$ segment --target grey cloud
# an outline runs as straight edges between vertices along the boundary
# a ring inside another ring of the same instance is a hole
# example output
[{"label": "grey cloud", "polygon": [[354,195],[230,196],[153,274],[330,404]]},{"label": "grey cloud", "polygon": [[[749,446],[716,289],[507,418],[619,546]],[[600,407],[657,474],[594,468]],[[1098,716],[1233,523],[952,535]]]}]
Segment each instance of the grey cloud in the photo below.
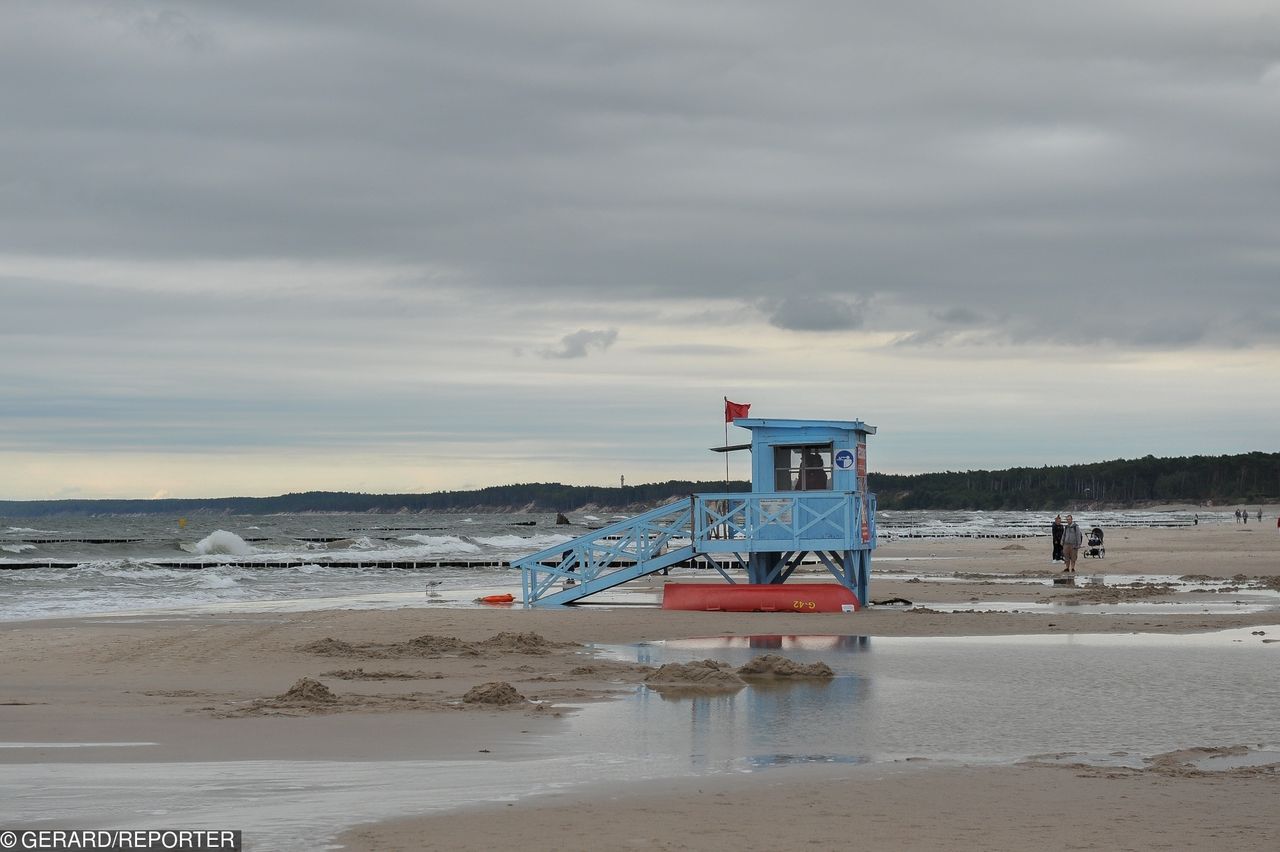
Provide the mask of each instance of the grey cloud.
[{"label": "grey cloud", "polygon": [[864,326],[866,305],[865,300],[815,295],[787,297],[775,302],[764,302],[764,309],[769,315],[769,322],[777,328],[800,331],[835,331],[856,329]]},{"label": "grey cloud", "polygon": [[932,312],[932,316],[944,325],[953,326],[970,326],[979,324],[984,320],[983,316],[977,312],[968,308],[960,307],[953,307]]},{"label": "grey cloud", "polygon": [[565,359],[586,357],[590,350],[604,351],[611,347],[618,337],[618,329],[596,330],[580,329],[563,337],[557,347],[543,349],[540,353],[543,357]]},{"label": "grey cloud", "polygon": [[[1175,328],[1267,291],[1280,268],[1244,258],[1272,246],[1280,215],[1275,68],[1280,66],[1280,29],[1273,3],[1170,3],[1154,18],[1146,3],[1085,0],[1068,11],[983,0],[961,7],[938,0],[902,7],[830,2],[736,4],[732,14],[700,5],[545,4],[347,3],[306,4],[115,4],[106,28],[96,3],[24,4],[0,30],[0,127],[0,252],[91,257],[304,258],[321,262],[391,261],[453,270],[447,282],[431,277],[405,287],[496,292],[508,299],[715,299],[777,302],[772,321],[785,329],[846,328],[857,319],[840,306],[849,279],[915,313],[913,324],[888,327],[879,309],[864,328],[929,333],[960,302],[983,317],[998,309],[990,333],[1012,340],[1052,324],[1068,300],[1100,306],[1096,333],[1120,341],[1143,322]],[[1276,343],[1272,324],[1220,322],[1206,328],[1205,343]],[[835,308],[818,316],[804,301]],[[137,35],[120,39],[121,20]]]},{"label": "grey cloud", "polygon": [[181,11],[167,8],[151,12],[145,11],[135,11],[131,14],[121,11],[125,21],[129,21],[141,36],[158,44],[166,46],[172,45],[196,52],[200,52],[212,49],[215,43],[212,33],[187,14]]}]

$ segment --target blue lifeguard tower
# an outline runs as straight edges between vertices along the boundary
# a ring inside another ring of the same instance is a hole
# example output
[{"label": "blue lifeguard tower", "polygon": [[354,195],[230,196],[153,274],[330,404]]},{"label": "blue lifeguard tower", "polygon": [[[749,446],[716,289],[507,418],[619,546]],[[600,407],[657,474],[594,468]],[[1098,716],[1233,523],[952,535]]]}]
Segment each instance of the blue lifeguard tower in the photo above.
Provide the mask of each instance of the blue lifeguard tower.
[{"label": "blue lifeguard tower", "polygon": [[678,565],[713,568],[730,584],[764,585],[783,584],[811,554],[865,607],[872,552],[876,544],[875,501],[866,484],[866,438],[877,430],[859,421],[740,418],[733,423],[752,432],[750,444],[713,448],[718,452],[751,450],[752,487],[749,492],[696,494],[512,562],[522,571],[523,599],[525,606],[551,606],[575,603],[617,585]]}]

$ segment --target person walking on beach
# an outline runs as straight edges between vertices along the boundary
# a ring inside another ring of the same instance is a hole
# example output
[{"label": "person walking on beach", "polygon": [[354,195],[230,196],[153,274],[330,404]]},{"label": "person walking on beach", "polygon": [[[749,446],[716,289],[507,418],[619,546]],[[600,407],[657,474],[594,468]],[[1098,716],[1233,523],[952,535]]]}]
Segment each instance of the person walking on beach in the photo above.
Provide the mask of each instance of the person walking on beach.
[{"label": "person walking on beach", "polygon": [[1057,515],[1054,520],[1052,526],[1052,561],[1057,562],[1062,561],[1062,539],[1064,527],[1062,520],[1061,515]]},{"label": "person walking on beach", "polygon": [[1062,557],[1065,564],[1064,573],[1075,573],[1079,547],[1083,541],[1082,533],[1078,525],[1074,522],[1073,515],[1067,514],[1062,536]]}]

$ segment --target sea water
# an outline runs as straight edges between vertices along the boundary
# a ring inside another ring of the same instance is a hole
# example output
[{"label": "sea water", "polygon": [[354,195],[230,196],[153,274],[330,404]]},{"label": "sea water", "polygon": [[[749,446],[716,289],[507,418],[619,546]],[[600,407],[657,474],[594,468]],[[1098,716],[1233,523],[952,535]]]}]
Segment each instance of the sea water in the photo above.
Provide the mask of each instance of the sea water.
[{"label": "sea water", "polygon": [[[166,516],[58,516],[0,520],[0,620],[199,609],[218,611],[315,608],[381,608],[467,604],[475,595],[519,590],[519,574],[502,565],[624,518],[611,514],[571,513],[569,525],[557,525],[554,513],[512,513],[504,514],[294,514],[259,516],[201,515],[184,520]],[[899,537],[1047,536],[1049,519],[1043,512],[882,512],[876,517],[882,542]],[[1185,512],[1098,512],[1083,521],[1106,528],[1191,525],[1195,516]],[[1230,522],[1232,514],[1198,513],[1200,523]],[[418,568],[392,567],[390,563],[432,563]]]},{"label": "sea water", "polygon": [[[520,573],[501,567],[511,560],[564,542],[605,521],[594,516],[577,517],[572,525],[556,525],[554,515],[417,515],[405,516],[302,514],[262,516],[203,516],[180,525],[176,517],[62,517],[0,520],[0,620],[191,609],[260,611],[264,608],[384,608],[465,602],[479,592],[518,591]],[[392,562],[429,564],[415,569],[392,566]]]}]

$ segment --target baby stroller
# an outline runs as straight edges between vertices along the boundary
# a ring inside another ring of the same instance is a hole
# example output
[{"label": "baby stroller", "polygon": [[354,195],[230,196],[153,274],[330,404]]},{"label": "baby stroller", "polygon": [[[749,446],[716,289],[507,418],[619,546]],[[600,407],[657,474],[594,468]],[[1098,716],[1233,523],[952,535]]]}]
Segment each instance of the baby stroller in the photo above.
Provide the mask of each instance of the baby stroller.
[{"label": "baby stroller", "polygon": [[1105,554],[1105,547],[1103,547],[1103,530],[1096,526],[1091,529],[1087,542],[1087,547],[1082,555],[1086,558],[1104,558]]}]

